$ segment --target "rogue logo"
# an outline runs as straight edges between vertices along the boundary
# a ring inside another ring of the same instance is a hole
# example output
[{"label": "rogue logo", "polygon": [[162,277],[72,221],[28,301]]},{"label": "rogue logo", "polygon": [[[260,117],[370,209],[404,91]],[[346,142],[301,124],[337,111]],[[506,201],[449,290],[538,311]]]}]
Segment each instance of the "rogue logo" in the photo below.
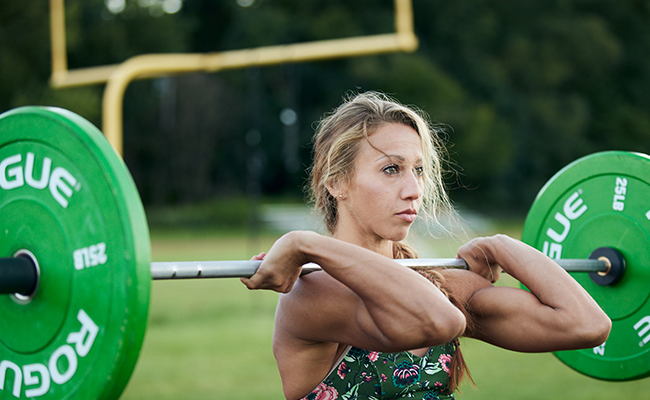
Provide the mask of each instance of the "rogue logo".
[{"label": "rogue logo", "polygon": [[[36,386],[23,391],[27,398],[39,397],[47,393],[50,389],[51,383],[62,385],[69,381],[76,374],[78,363],[78,357],[86,357],[91,349],[99,331],[98,327],[82,308],[78,313],[77,318],[81,325],[80,331],[71,333],[67,336],[66,343],[57,348],[51,355],[46,365],[42,363],[37,363],[20,366],[9,360],[1,360],[0,365],[0,390],[5,390],[7,375],[7,370],[12,370],[14,378],[11,392],[14,397],[20,397],[23,380],[25,386]],[[67,359],[65,371],[61,372],[59,362],[62,357]]]},{"label": "rogue logo", "polygon": [[6,158],[0,162],[0,187],[4,190],[10,190],[24,186],[26,184],[33,188],[41,190],[48,187],[50,192],[53,197],[63,208],[67,208],[68,204],[68,200],[73,194],[72,188],[79,192],[80,186],[77,180],[72,174],[62,167],[56,167],[51,172],[52,160],[44,156],[42,168],[39,180],[34,179],[33,171],[35,155],[29,151],[26,156],[25,166],[19,165],[22,161],[22,154],[17,154]]},{"label": "rogue logo", "polygon": [[561,258],[562,245],[560,244],[566,239],[571,227],[571,221],[580,217],[588,208],[580,197],[579,197],[583,190],[579,190],[571,195],[563,205],[563,213],[557,212],[555,215],[555,220],[561,224],[563,228],[560,234],[552,228],[548,228],[546,233],[548,237],[556,243],[550,243],[550,252],[549,249],[549,242],[545,241],[543,245],[543,253],[551,258],[557,259]]}]

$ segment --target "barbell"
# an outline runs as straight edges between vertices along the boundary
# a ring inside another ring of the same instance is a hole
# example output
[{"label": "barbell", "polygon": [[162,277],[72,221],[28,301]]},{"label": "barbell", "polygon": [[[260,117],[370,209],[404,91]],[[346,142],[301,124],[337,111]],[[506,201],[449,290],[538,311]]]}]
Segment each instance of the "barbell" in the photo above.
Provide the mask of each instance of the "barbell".
[{"label": "barbell", "polygon": [[[97,128],[82,117],[63,109],[25,106],[0,115],[0,323],[0,392],[2,398],[85,399],[114,399],[120,396],[132,373],[143,342],[148,313],[151,280],[251,276],[259,266],[260,261],[150,262],[149,233],[141,201],[128,170]],[[526,219],[522,240],[547,254],[566,270],[590,293],[614,322],[607,342],[593,349],[557,352],[558,358],[577,371],[599,379],[621,381],[650,376],[650,284],[650,159],[641,153],[605,152],[583,157],[558,172],[539,193]],[[395,260],[407,266],[467,267],[461,259]],[[302,273],[318,270],[318,265],[305,265]]]},{"label": "barbell", "polygon": [[[194,261],[154,262],[150,263],[152,280],[250,277],[255,274],[262,262],[253,260],[247,261]],[[30,252],[24,250],[19,252],[13,257],[0,258],[0,294],[11,294],[24,301],[31,299],[35,295],[38,285],[40,270],[36,257]],[[592,280],[601,285],[610,285],[621,279],[625,271],[625,261],[620,252],[612,248],[599,248],[587,259],[556,259],[556,263],[568,272],[587,272],[597,274]],[[469,269],[468,265],[464,259],[440,258],[438,259],[398,259],[393,261],[401,265],[412,268],[420,267],[443,268],[458,268]],[[310,263],[302,266],[301,276],[313,272],[322,270],[318,264]]]}]

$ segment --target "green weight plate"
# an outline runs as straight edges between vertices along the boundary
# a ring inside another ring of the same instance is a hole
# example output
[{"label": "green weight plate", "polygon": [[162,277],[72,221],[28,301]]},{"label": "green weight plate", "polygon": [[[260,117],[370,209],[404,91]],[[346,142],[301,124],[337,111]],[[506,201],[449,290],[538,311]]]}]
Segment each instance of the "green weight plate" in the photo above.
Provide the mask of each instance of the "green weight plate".
[{"label": "green weight plate", "polygon": [[598,379],[617,381],[632,380],[650,376],[650,247],[650,157],[642,154],[622,152],[603,152],[581,158],[558,172],[539,193],[526,219],[522,240],[553,258],[588,258],[592,251],[600,247],[612,247],[618,249],[626,259],[627,269],[621,281],[611,286],[600,286],[593,282],[587,273],[572,273],[573,277],[585,288],[612,320],[612,330],[606,342],[597,348],[554,353],[558,358],[577,371]]},{"label": "green weight plate", "polygon": [[127,169],[100,132],[86,120],[68,111],[53,108],[23,107],[0,115],[0,257],[10,257],[23,250],[29,251],[37,261],[40,271],[39,287],[31,298],[0,294],[0,398],[79,399],[117,399],[126,385],[135,366],[144,337],[148,312],[151,279],[149,233],[140,199]]}]

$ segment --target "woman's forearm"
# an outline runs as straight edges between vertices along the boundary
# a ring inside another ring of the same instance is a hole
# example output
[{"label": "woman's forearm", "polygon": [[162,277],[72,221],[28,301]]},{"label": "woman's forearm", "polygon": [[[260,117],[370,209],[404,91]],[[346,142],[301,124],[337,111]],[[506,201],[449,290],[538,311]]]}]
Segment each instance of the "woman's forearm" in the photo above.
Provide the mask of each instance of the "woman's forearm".
[{"label": "woman's forearm", "polygon": [[523,284],[544,304],[555,309],[585,305],[598,308],[598,306],[582,287],[561,267],[537,250],[522,242],[503,235],[493,237],[492,246],[495,259],[503,269],[507,273]]},{"label": "woman's forearm", "polygon": [[496,235],[491,244],[496,260],[507,273],[515,278],[525,286],[540,302],[553,310],[557,316],[555,321],[562,321],[578,336],[587,337],[593,335],[598,335],[598,332],[608,331],[611,321],[589,294],[561,267],[540,252],[524,243],[502,235]]}]

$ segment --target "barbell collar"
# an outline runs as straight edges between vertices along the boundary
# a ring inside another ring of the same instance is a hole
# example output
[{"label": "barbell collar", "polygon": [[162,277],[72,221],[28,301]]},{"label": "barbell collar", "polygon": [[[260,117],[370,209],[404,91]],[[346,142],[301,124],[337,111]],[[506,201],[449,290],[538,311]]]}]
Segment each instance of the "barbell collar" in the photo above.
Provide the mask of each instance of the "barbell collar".
[{"label": "barbell collar", "polygon": [[590,256],[590,260],[598,260],[602,261],[606,264],[607,268],[605,271],[595,272],[590,272],[589,275],[592,281],[598,285],[603,286],[611,286],[617,284],[624,276],[626,269],[626,262],[621,252],[616,249],[608,247],[601,247],[593,251]]},{"label": "barbell collar", "polygon": [[0,266],[0,293],[5,294],[16,294],[22,298],[26,298],[33,294],[36,288],[38,280],[38,272],[33,260],[25,253],[19,253],[18,256],[1,259]]}]

